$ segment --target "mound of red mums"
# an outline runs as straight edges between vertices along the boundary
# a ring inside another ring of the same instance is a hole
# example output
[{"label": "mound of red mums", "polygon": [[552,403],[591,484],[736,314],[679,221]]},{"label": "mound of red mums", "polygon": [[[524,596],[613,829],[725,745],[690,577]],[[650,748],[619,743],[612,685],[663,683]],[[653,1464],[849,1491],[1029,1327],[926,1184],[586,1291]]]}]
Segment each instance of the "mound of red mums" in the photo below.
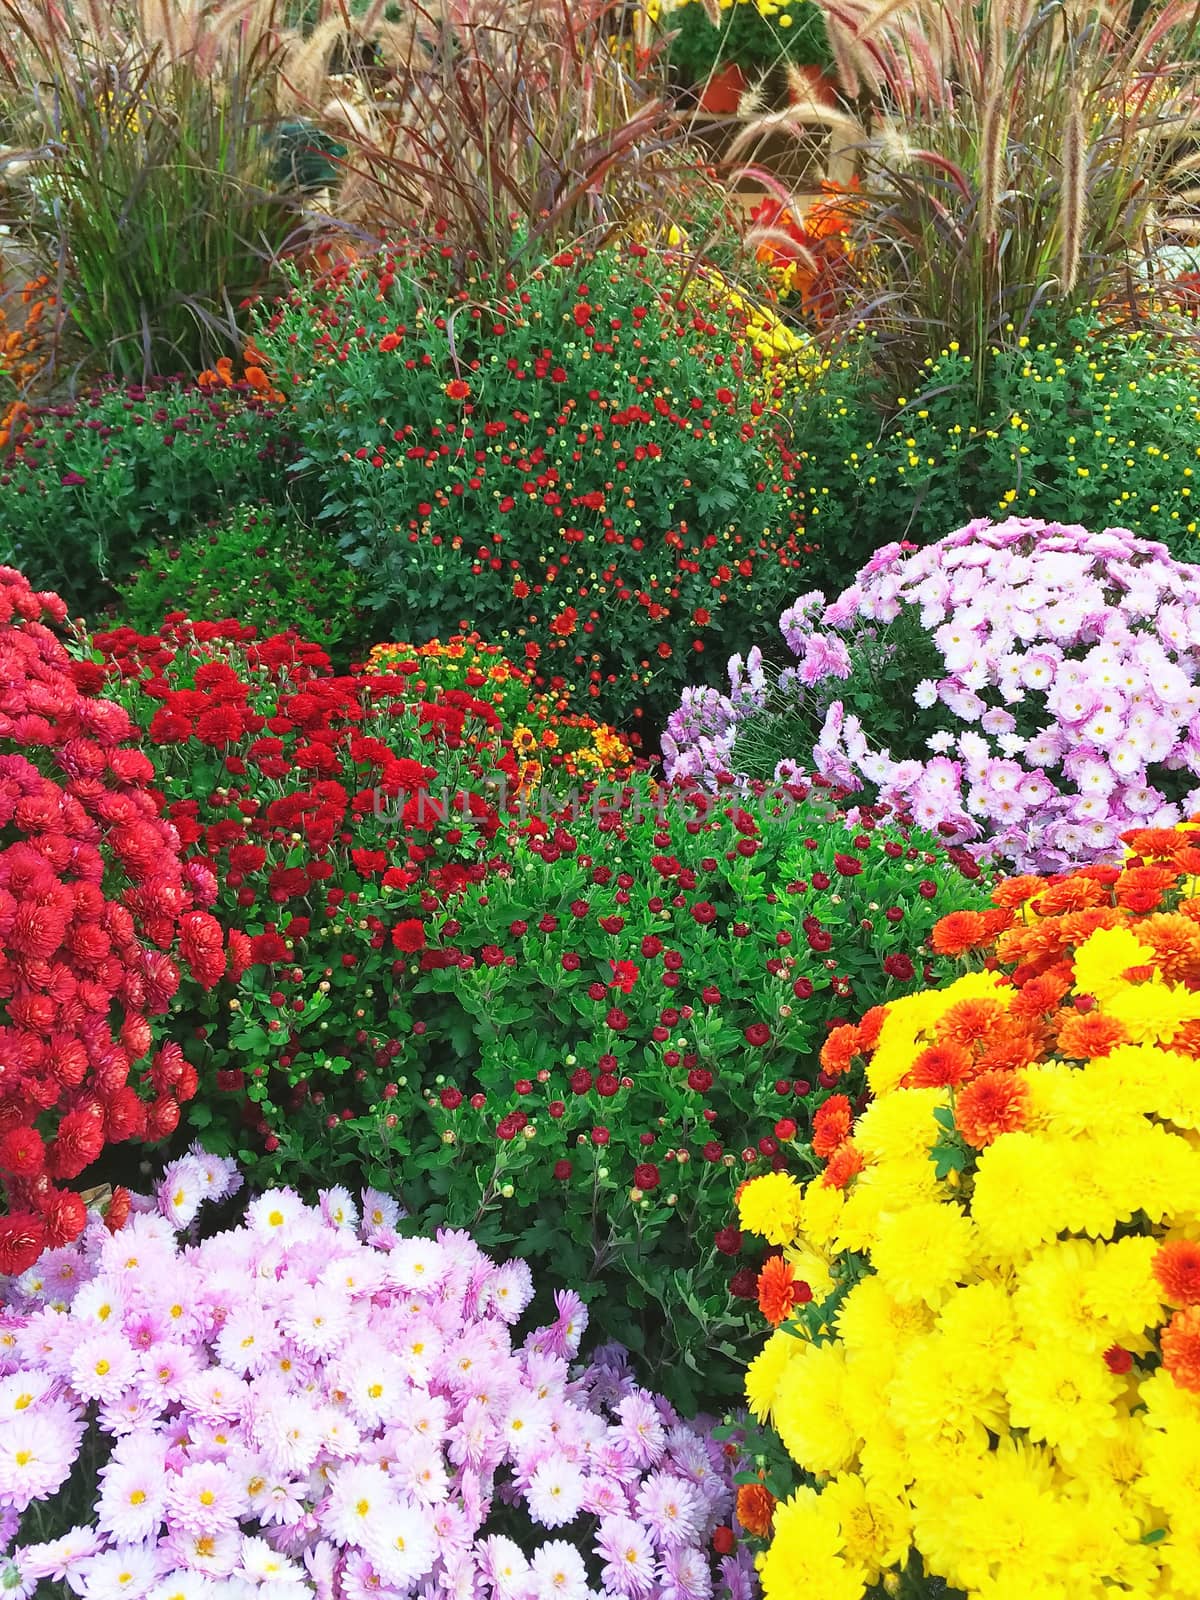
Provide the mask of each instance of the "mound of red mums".
[{"label": "mound of red mums", "polygon": [[[124,709],[96,694],[104,675],[87,662],[74,661],[51,625],[65,622],[67,608],[57,596],[35,593],[18,572],[0,567],[0,941],[0,1175],[9,1214],[0,1220],[0,1274],[24,1271],[46,1249],[76,1238],[87,1216],[82,1198],[62,1185],[81,1176],[110,1143],[165,1138],[179,1123],[179,1104],[194,1095],[198,1079],[176,1043],[158,1044],[152,1019],[165,1013],[179,986],[181,961],[204,989],[240,972],[249,950],[244,940],[226,940],[208,908],[216,898],[216,878],[199,863],[183,866],[177,835],[146,788],[154,768],[133,744],[137,733]],[[107,1212],[110,1226],[120,1223],[129,1200],[119,1190]]]},{"label": "mound of red mums", "polygon": [[[468,689],[413,684],[403,672],[333,674],[323,650],[290,634],[261,639],[235,622],[187,623],[180,617],[149,637],[123,628],[94,636],[113,690],[139,724],[168,815],[197,868],[217,878],[217,915],[248,933],[252,971],[232,1007],[186,1005],[185,1052],[222,1096],[238,1095],[238,1115],[270,1154],[286,1126],[292,1138],[322,1137],[325,1126],[381,1097],[409,1017],[399,992],[411,957],[426,951],[428,921],[452,898],[485,879],[504,850],[497,836],[518,792],[522,769],[496,707]],[[224,1099],[214,1106],[219,1119],[234,1109]]]}]

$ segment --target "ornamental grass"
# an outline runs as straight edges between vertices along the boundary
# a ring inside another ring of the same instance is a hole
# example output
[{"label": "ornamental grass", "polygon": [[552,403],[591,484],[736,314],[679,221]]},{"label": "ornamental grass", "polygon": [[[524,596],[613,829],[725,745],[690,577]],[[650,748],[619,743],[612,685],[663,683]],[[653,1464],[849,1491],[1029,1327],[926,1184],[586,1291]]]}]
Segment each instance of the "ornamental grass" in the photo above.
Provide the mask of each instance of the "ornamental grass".
[{"label": "ornamental grass", "polygon": [[863,1062],[874,1100],[856,1116],[827,1107],[819,1141],[825,1170],[803,1187],[781,1173],[750,1182],[739,1196],[740,1221],[778,1250],[759,1280],[760,1307],[777,1328],[747,1374],[752,1410],[774,1428],[792,1464],[793,1485],[754,1495],[771,1540],[759,1562],[766,1600],[805,1595],[854,1600],[881,1582],[886,1593],[965,1595],[975,1600],[1035,1594],[1061,1600],[1129,1594],[1189,1596],[1200,1582],[1195,1464],[1200,1425],[1200,1117],[1194,1077],[1200,1048],[1200,825],[1131,831],[1123,864],[1002,882],[993,893],[994,913],[958,912],[939,923],[932,942],[968,969],[947,987],[903,998],[830,1037],[829,1050]]}]

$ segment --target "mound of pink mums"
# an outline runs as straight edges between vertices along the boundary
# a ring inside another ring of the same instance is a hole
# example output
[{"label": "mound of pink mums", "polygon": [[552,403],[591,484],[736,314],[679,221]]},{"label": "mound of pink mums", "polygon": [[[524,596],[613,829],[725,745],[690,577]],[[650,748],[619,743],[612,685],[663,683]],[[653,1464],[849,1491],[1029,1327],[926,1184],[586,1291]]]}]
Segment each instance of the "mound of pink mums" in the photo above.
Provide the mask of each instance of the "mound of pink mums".
[{"label": "mound of pink mums", "polygon": [[[57,596],[35,593],[19,573],[0,567],[0,1061],[0,1176],[9,1215],[0,1217],[0,1274],[20,1272],[45,1249],[76,1238],[86,1221],[82,1198],[61,1185],[80,1176],[109,1143],[165,1138],[178,1124],[180,1103],[196,1093],[196,1075],[175,1042],[161,1043],[156,1024],[179,987],[182,967],[207,989],[232,970],[236,976],[250,947],[241,935],[226,936],[207,908],[216,900],[216,879],[204,864],[183,865],[177,831],[163,818],[148,786],[154,774],[126,710],[96,694],[104,675],[89,662],[73,660],[54,627],[66,621],[66,607]],[[120,1222],[122,1196],[112,1220]]]},{"label": "mound of pink mums", "polygon": [[[225,1199],[241,1184],[233,1164],[195,1151],[168,1167],[154,1198],[135,1201],[128,1223],[114,1235],[94,1217],[77,1243],[50,1252],[8,1287],[0,1322],[0,1526],[8,1552],[0,1583],[19,1600],[45,1581],[64,1582],[84,1600],[197,1600],[201,1597],[478,1600],[706,1600],[750,1594],[749,1557],[711,1555],[712,1536],[732,1509],[732,1459],[706,1432],[633,1383],[622,1352],[608,1346],[584,1367],[575,1363],[588,1314],[574,1292],[555,1294],[556,1317],[518,1341],[515,1330],[535,1292],[526,1263],[493,1264],[462,1232],[402,1238],[398,1205],[383,1194],[329,1189],[312,1208],[287,1189],[251,1199],[239,1225],[188,1245],[179,1240],[205,1199]],[[80,1458],[86,1498],[74,1506],[68,1479]]]},{"label": "mound of pink mums", "polygon": [[[831,605],[818,592],[803,596],[781,617],[780,628],[795,664],[773,675],[757,649],[730,662],[731,694],[692,690],[670,720],[663,746],[669,776],[712,781],[739,773],[739,731],[748,719],[815,711],[822,726],[814,742],[778,764],[774,776],[787,782],[811,770],[894,809],[983,857],[1041,873],[1111,856],[1130,828],[1171,826],[1200,808],[1200,567],[1173,560],[1167,548],[1117,528],[1094,533],[1084,528],[1015,518],[997,523],[977,520],[923,549],[894,543],[880,550]],[[892,715],[896,696],[911,712],[903,749],[884,747],[873,724],[870,694],[889,696],[874,716]],[[898,624],[907,620],[924,633],[938,667],[922,678],[907,668]],[[852,709],[839,687],[858,674]],[[858,670],[870,659],[869,679]]]}]

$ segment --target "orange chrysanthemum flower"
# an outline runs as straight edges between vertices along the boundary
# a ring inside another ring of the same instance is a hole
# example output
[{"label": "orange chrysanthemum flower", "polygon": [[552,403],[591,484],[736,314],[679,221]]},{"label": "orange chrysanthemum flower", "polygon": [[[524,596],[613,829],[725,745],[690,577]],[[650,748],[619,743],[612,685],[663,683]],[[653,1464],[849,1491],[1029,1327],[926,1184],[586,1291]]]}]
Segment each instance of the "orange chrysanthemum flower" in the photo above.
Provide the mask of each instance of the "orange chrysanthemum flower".
[{"label": "orange chrysanthemum flower", "polygon": [[1047,886],[1043,878],[1031,874],[1004,879],[992,892],[992,899],[996,906],[1001,908],[1016,909],[1030,901]]},{"label": "orange chrysanthemum flower", "polygon": [[1200,1393],[1200,1305],[1192,1305],[1175,1313],[1162,1332],[1161,1345],[1164,1367],[1177,1386]]},{"label": "orange chrysanthemum flower", "polygon": [[1169,1049],[1194,1058],[1200,1058],[1200,1021],[1193,1020],[1184,1024],[1177,1033],[1172,1036],[1167,1045]]},{"label": "orange chrysanthemum flower", "polygon": [[763,1483],[742,1484],[738,1489],[736,1507],[737,1517],[744,1529],[754,1538],[768,1539],[772,1532],[775,1498]]},{"label": "orange chrysanthemum flower", "polygon": [[1074,1060],[1085,1060],[1106,1056],[1119,1045],[1129,1042],[1129,1036],[1123,1024],[1117,1020],[1095,1012],[1087,1013],[1068,1011],[1060,1019],[1057,1034],[1057,1051],[1063,1057]]},{"label": "orange chrysanthemum flower", "polygon": [[859,1022],[858,1029],[861,1051],[866,1052],[873,1050],[878,1040],[887,1012],[887,1006],[879,1005],[868,1010]]},{"label": "orange chrysanthemum flower", "polygon": [[986,1147],[1002,1134],[1018,1130],[1024,1125],[1028,1103],[1028,1089],[1023,1079],[1010,1072],[990,1070],[980,1075],[958,1096],[955,1108],[956,1125],[966,1142],[977,1149]]},{"label": "orange chrysanthemum flower", "polygon": [[1039,1043],[1029,1030],[1008,1023],[992,1032],[988,1037],[985,1048],[976,1061],[976,1071],[981,1073],[990,1070],[1010,1072],[1032,1063],[1039,1055]]},{"label": "orange chrysanthemum flower", "polygon": [[782,1255],[774,1255],[766,1260],[758,1276],[757,1284],[759,1308],[763,1315],[774,1327],[778,1327],[790,1313],[797,1300],[797,1283],[791,1264]]},{"label": "orange chrysanthemum flower", "polygon": [[1120,925],[1126,920],[1117,908],[1106,905],[1066,914],[1058,922],[1060,936],[1064,944],[1077,947],[1086,941],[1092,934],[1101,929],[1109,929]]},{"label": "orange chrysanthemum flower", "polygon": [[1131,830],[1122,836],[1131,853],[1146,860],[1173,861],[1180,847],[1185,843],[1185,836],[1178,830],[1171,828],[1145,828]]},{"label": "orange chrysanthemum flower", "polygon": [[861,1048],[858,1029],[852,1024],[845,1024],[832,1030],[822,1046],[819,1057],[822,1068],[827,1072],[839,1076],[849,1071],[854,1056],[860,1053]]},{"label": "orange chrysanthemum flower", "polygon": [[1138,912],[1152,911],[1161,904],[1164,890],[1176,882],[1177,874],[1168,868],[1156,866],[1131,867],[1122,872],[1113,890],[1118,905],[1127,910]]},{"label": "orange chrysanthemum flower", "polygon": [[1173,1240],[1162,1244],[1153,1262],[1153,1272],[1168,1301],[1177,1306],[1200,1306],[1200,1244],[1189,1240]]},{"label": "orange chrysanthemum flower", "polygon": [[978,1042],[985,1041],[996,1028],[1002,1025],[1005,1017],[1005,1009],[998,1001],[990,999],[972,999],[960,1001],[949,1007],[936,1024],[934,1035],[938,1043],[956,1045],[968,1050]]},{"label": "orange chrysanthemum flower", "polygon": [[851,1105],[847,1097],[839,1094],[830,1097],[817,1109],[813,1117],[812,1146],[814,1154],[822,1160],[830,1156],[849,1135],[852,1121]]},{"label": "orange chrysanthemum flower", "polygon": [[830,1156],[822,1176],[822,1185],[828,1188],[845,1189],[853,1178],[862,1170],[865,1163],[861,1150],[851,1140],[847,1140]]},{"label": "orange chrysanthemum flower", "polygon": [[1076,874],[1046,886],[1037,897],[1033,908],[1040,917],[1050,917],[1107,904],[1109,897],[1104,885],[1083,876]]},{"label": "orange chrysanthemum flower", "polygon": [[921,1088],[936,1087],[956,1087],[973,1075],[974,1063],[970,1051],[957,1044],[930,1045],[919,1053],[902,1081],[904,1086]]},{"label": "orange chrysanthemum flower", "polygon": [[957,958],[987,942],[989,932],[981,913],[971,910],[952,912],[934,926],[931,936],[931,944],[936,953],[952,958]]},{"label": "orange chrysanthemum flower", "polygon": [[1190,917],[1176,913],[1156,913],[1138,925],[1137,934],[1139,939],[1150,944],[1155,953],[1157,966],[1168,981],[1177,983],[1186,981],[1200,974],[1200,932]]},{"label": "orange chrysanthemum flower", "polygon": [[1027,927],[1010,929],[1001,934],[996,943],[996,951],[1003,961],[1031,963],[1040,962],[1045,967],[1055,962],[1061,955],[1067,943],[1061,921],[1057,918],[1035,923]]},{"label": "orange chrysanthemum flower", "polygon": [[1072,969],[1069,964],[1061,964],[1027,981],[1009,1007],[1009,1016],[1035,1021],[1053,1011],[1070,989],[1072,980]]}]

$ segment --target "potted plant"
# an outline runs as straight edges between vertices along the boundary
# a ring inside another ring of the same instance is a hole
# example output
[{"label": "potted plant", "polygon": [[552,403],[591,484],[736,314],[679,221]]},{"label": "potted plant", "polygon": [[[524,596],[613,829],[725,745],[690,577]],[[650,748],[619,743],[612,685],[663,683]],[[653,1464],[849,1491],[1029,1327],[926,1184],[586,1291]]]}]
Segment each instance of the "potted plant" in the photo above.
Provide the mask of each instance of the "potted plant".
[{"label": "potted plant", "polygon": [[722,0],[717,14],[700,0],[664,0],[659,19],[671,35],[668,59],[680,82],[696,89],[700,110],[716,114],[733,114],[751,76],[765,77],[789,83],[791,93],[822,102],[832,99],[832,83],[827,74],[832,62],[821,9],[811,0]]}]

